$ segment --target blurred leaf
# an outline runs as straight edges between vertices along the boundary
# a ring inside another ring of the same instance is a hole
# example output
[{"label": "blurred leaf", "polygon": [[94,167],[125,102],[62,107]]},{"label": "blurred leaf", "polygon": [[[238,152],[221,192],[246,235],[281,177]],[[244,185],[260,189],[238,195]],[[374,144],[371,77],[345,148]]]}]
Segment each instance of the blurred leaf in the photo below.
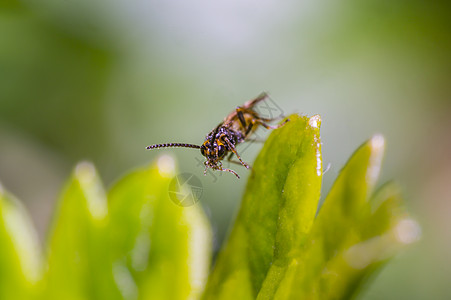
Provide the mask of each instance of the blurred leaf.
[{"label": "blurred leaf", "polygon": [[2,11],[13,11],[22,8],[23,4],[21,1],[15,0],[4,0],[0,2],[0,9],[2,9]]},{"label": "blurred leaf", "polygon": [[37,239],[37,235],[32,225],[29,217],[21,203],[13,197],[4,192],[0,184],[0,299],[28,299],[34,295],[41,276],[41,267],[40,246]]},{"label": "blurred leaf", "polygon": [[[353,224],[348,233],[352,235],[352,229],[358,229],[358,234],[359,242],[354,244],[344,245],[342,247],[336,246],[337,254],[327,262],[325,268],[328,274],[322,274],[320,281],[329,281],[329,289],[324,291],[324,295],[319,294],[318,299],[328,298],[329,299],[348,299],[357,295],[361,288],[362,284],[366,282],[374,272],[398,251],[407,241],[402,241],[399,234],[404,222],[415,222],[406,218],[405,214],[400,206],[401,199],[396,187],[392,186],[385,186],[381,191],[383,195],[383,202],[379,208],[365,220],[361,222]],[[368,202],[368,207],[372,204]]]},{"label": "blurred leaf", "polygon": [[45,295],[45,299],[119,299],[120,295],[113,278],[113,274],[109,254],[110,248],[107,229],[108,216],[106,196],[99,178],[93,166],[88,163],[79,163],[75,169],[63,193],[55,217],[55,221],[50,236],[48,256],[47,289]]},{"label": "blurred leaf", "polygon": [[[255,162],[253,168],[238,216],[225,249],[221,252],[208,284],[205,299],[229,299],[237,289],[241,295],[240,299],[254,299],[262,287],[269,293],[277,286],[288,262],[287,257],[294,254],[310,228],[316,212],[320,193],[322,172],[319,129],[321,120],[318,115],[310,118],[292,115],[289,122],[281,128],[273,131]],[[270,269],[270,277],[266,277]]]},{"label": "blurred leaf", "polygon": [[158,160],[158,165],[135,171],[121,179],[111,190],[109,194],[111,217],[111,232],[113,240],[113,257],[116,277],[124,297],[130,299],[195,299],[200,296],[206,281],[211,255],[211,235],[210,228],[199,204],[189,207],[181,207],[172,202],[168,195],[169,182],[174,175],[173,162],[172,158],[164,156]]}]

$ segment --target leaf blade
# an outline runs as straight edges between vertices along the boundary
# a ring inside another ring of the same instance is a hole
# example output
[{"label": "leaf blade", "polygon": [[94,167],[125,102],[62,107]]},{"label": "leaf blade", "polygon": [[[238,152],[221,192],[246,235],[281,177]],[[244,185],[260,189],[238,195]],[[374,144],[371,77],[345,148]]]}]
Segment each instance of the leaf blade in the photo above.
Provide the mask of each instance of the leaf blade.
[{"label": "leaf blade", "polygon": [[30,218],[22,204],[13,196],[3,190],[0,184],[0,290],[0,299],[28,299],[36,296],[39,287],[42,274],[42,261],[40,247],[38,239]]},{"label": "leaf blade", "polygon": [[61,197],[53,225],[48,247],[48,270],[46,276],[47,289],[44,297],[54,299],[120,299],[120,295],[113,278],[112,268],[109,259],[109,242],[107,238],[107,231],[108,215],[106,197],[102,184],[93,165],[85,162],[77,165]]},{"label": "leaf blade", "polygon": [[[262,287],[272,263],[287,256],[301,241],[305,233],[309,231],[314,218],[319,198],[322,174],[320,140],[319,134],[320,120],[319,115],[310,118],[292,115],[289,122],[281,128],[272,132],[255,162],[246,190],[238,216],[224,251],[220,255],[207,287],[205,299],[221,298],[224,289],[222,285],[238,274],[246,274],[240,283],[246,286],[246,295],[251,299],[255,298]],[[276,271],[272,279],[267,285],[268,293],[274,290],[274,282],[280,279]],[[298,185],[299,176],[303,178],[311,185]],[[284,198],[284,192],[289,196]],[[302,220],[298,215],[303,216]]]},{"label": "leaf blade", "polygon": [[[111,213],[111,232],[115,235],[113,263],[119,264],[129,272],[130,278],[135,285],[134,295],[142,299],[177,299],[198,298],[204,287],[209,267],[211,252],[211,230],[208,222],[199,204],[189,207],[181,207],[173,203],[168,195],[168,185],[175,174],[175,170],[163,170],[160,163],[147,168],[139,169],[127,175],[114,185],[109,193],[109,197]],[[166,156],[162,156],[158,161],[170,159]]]}]

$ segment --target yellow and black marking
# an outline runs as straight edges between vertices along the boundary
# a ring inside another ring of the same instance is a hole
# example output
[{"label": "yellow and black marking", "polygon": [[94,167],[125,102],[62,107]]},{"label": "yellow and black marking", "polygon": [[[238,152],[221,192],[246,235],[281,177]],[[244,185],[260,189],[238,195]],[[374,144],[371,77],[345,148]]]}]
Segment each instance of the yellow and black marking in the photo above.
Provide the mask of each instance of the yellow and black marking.
[{"label": "yellow and black marking", "polygon": [[[266,123],[276,120],[261,117],[253,108],[258,102],[262,101],[268,97],[267,93],[262,93],[256,98],[247,102],[242,106],[238,107],[231,113],[216,127],[206,136],[204,143],[200,146],[192,144],[180,143],[175,143],[157,144],[145,147],[148,149],[155,149],[173,147],[180,147],[200,149],[202,155],[206,158],[204,175],[209,168],[215,170],[233,173],[237,178],[241,177],[233,170],[222,167],[222,161],[229,152],[227,160],[231,162],[240,164],[249,169],[249,165],[242,160],[236,149],[237,145],[246,141],[251,134],[260,126],[262,126],[267,129],[277,129],[290,120],[286,119],[283,123],[273,126]],[[232,161],[233,154],[237,157],[239,162]]]}]

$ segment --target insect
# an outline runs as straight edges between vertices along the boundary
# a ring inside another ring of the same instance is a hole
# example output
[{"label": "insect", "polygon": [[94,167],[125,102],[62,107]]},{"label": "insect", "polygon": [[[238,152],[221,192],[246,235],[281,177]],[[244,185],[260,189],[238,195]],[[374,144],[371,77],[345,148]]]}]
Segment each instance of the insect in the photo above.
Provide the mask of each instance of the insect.
[{"label": "insect", "polygon": [[[192,144],[180,143],[174,143],[156,144],[145,147],[150,150],[162,148],[177,147],[200,149],[201,154],[206,157],[204,175],[206,175],[208,168],[215,170],[233,173],[237,178],[241,177],[233,170],[227,168],[223,168],[222,161],[226,156],[228,161],[239,164],[249,169],[249,165],[243,161],[237,151],[236,146],[241,143],[247,141],[252,134],[260,125],[268,129],[276,129],[286,124],[290,119],[286,119],[283,123],[273,126],[266,124],[277,119],[263,118],[254,109],[256,104],[268,98],[268,93],[262,93],[254,99],[249,101],[238,107],[231,113],[205,137],[205,141],[201,146]],[[231,160],[234,154],[240,162]]]}]

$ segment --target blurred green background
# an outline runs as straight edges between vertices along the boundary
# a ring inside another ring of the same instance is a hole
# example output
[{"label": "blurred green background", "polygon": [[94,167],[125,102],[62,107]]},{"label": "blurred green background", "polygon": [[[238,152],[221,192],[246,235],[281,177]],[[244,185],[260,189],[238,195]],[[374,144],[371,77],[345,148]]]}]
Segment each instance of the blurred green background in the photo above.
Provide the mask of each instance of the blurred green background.
[{"label": "blurred green background", "polygon": [[[379,275],[365,295],[364,299],[448,299],[451,294],[451,255],[451,117],[451,4],[447,1],[283,1],[145,1],[1,0],[0,5],[0,182],[27,205],[42,240],[46,239],[46,232],[61,186],[75,163],[81,160],[93,160],[107,186],[129,169],[148,163],[164,153],[176,156],[180,171],[197,174],[205,187],[201,201],[215,229],[215,249],[220,246],[236,211],[249,172],[240,167],[233,168],[243,177],[238,181],[231,173],[202,176],[203,168],[197,164],[202,158],[198,151],[187,149],[144,151],[147,144],[169,142],[201,143],[207,133],[233,109],[266,90],[285,113],[320,114],[322,118],[323,160],[332,167],[324,176],[323,196],[327,192],[340,169],[357,146],[376,133],[382,133],[388,141],[383,180],[395,178],[403,188],[409,210],[422,226],[422,240],[392,261]],[[253,144],[242,154],[245,161],[252,162],[261,145]]]}]

